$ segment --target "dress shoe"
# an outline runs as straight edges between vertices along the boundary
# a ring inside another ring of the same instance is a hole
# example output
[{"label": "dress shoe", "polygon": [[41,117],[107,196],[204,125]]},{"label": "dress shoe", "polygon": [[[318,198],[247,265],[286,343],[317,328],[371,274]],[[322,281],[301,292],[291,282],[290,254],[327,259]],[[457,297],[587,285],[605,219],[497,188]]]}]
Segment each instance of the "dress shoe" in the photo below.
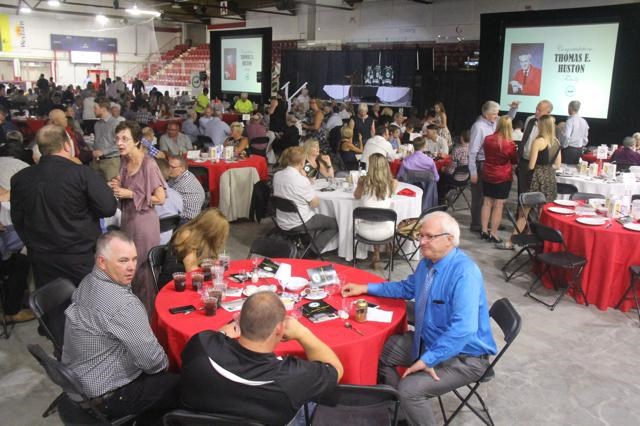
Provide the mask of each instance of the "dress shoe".
[{"label": "dress shoe", "polygon": [[33,312],[29,309],[23,309],[14,315],[6,315],[5,317],[7,321],[15,323],[20,323],[30,321],[35,319],[36,318]]},{"label": "dress shoe", "polygon": [[489,234],[485,232],[481,231],[480,233],[480,237],[482,240],[486,240],[490,239],[490,234]]}]

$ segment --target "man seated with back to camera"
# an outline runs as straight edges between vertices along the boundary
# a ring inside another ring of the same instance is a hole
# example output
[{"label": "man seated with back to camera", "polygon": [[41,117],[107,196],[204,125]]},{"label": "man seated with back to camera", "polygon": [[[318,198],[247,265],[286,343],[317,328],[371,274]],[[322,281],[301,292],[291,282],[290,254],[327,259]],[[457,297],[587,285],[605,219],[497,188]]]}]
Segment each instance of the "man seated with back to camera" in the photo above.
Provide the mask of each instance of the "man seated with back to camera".
[{"label": "man seated with back to camera", "polygon": [[[239,331],[235,323],[225,325],[218,331],[204,331],[192,337],[182,352],[181,393],[183,404],[187,409],[239,416],[274,425],[283,425],[290,421],[305,403],[327,397],[334,393],[338,382],[343,374],[343,366],[335,353],[309,330],[293,318],[287,317],[284,305],[273,292],[260,292],[251,296],[244,302],[239,319]],[[292,356],[277,357],[274,352],[280,341],[296,340],[304,349],[307,360],[302,360]]]},{"label": "man seated with back to camera", "polygon": [[[490,364],[488,357],[497,353],[496,346],[491,331],[487,301],[481,271],[472,259],[458,248],[460,229],[455,219],[445,212],[435,212],[425,216],[420,231],[420,247],[423,258],[414,273],[403,281],[364,285],[348,284],[343,288],[343,296],[356,296],[367,293],[377,296],[407,299],[415,299],[415,330],[399,335],[393,335],[386,342],[378,365],[378,381],[398,388],[401,406],[409,424],[413,425],[428,426],[436,424],[430,399],[471,383],[479,379]],[[396,370],[397,366],[408,367],[401,378]]]},{"label": "man seated with back to camera", "polygon": [[413,141],[414,153],[404,159],[397,174],[397,178],[402,181],[406,176],[409,171],[426,172],[432,172],[433,180],[439,182],[439,175],[434,160],[426,154],[424,151],[426,144],[426,140],[422,137],[418,137]]},{"label": "man seated with back to camera", "polygon": [[66,316],[62,362],[76,374],[79,379],[82,390],[109,419],[137,413],[136,424],[160,424],[162,415],[178,405],[178,376],[167,372],[168,357],[152,332],[143,303],[132,293],[131,284],[136,270],[137,254],[133,240],[122,231],[111,231],[101,235],[97,242],[95,266],[92,272],[84,278],[73,294],[71,303],[65,312]]}]

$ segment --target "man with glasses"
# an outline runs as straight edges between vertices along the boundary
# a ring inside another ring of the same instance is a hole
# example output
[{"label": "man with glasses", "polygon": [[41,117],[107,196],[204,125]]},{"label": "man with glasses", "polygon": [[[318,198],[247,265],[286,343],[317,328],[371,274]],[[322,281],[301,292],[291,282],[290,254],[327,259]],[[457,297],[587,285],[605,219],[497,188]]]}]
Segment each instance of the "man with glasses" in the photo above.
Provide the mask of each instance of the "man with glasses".
[{"label": "man with glasses", "polygon": [[170,122],[167,127],[167,133],[161,136],[159,142],[159,149],[169,155],[177,156],[186,154],[188,151],[194,149],[191,141],[187,136],[180,132],[180,125],[175,122]]},{"label": "man with glasses", "polygon": [[[448,213],[436,212],[426,215],[421,227],[420,242],[422,258],[414,274],[402,281],[368,285],[348,284],[343,288],[343,296],[356,296],[362,294],[415,300],[415,330],[399,335],[393,335],[387,340],[379,361],[378,382],[390,385],[398,389],[402,408],[410,425],[435,425],[436,421],[432,412],[430,399],[478,380],[489,365],[488,356],[496,354],[496,345],[491,332],[487,301],[481,272],[473,260],[458,248],[460,232],[458,223]],[[396,366],[408,367],[402,376],[397,373]]]},{"label": "man with glasses", "polygon": [[189,221],[197,216],[201,211],[205,199],[205,195],[203,187],[194,174],[188,170],[186,159],[181,156],[169,156],[168,162],[169,164],[169,176],[168,185],[182,196],[183,202],[183,208],[181,216],[183,222]]}]

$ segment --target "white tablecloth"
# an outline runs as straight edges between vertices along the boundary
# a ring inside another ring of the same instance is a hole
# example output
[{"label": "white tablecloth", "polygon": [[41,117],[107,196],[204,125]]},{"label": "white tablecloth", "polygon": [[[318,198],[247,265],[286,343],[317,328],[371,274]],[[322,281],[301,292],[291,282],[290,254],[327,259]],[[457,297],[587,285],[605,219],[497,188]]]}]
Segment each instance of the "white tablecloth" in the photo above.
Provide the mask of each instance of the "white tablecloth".
[{"label": "white tablecloth", "polygon": [[[330,192],[323,192],[317,191],[329,185],[326,180],[317,180],[314,185],[320,202],[315,212],[336,218],[339,230],[338,234],[325,248],[325,252],[338,248],[338,256],[348,261],[353,260],[352,213],[356,207],[362,206],[362,202],[354,198],[352,192],[345,192],[340,188]],[[391,208],[397,212],[398,222],[407,218],[417,217],[421,214],[422,198],[422,190],[418,187],[405,183],[400,183],[396,192],[408,187],[416,193],[415,197],[394,195]],[[366,259],[369,246],[362,244],[358,244],[357,259]]]},{"label": "white tablecloth", "polygon": [[343,100],[349,96],[350,90],[350,85],[325,85],[323,88],[324,92],[331,98],[337,100]]},{"label": "white tablecloth", "polygon": [[[560,183],[572,184],[576,186],[579,192],[594,193],[603,195],[608,198],[614,195],[623,196],[625,192],[625,186],[622,182],[608,183],[601,179],[590,178],[583,176],[556,176],[556,181]],[[632,194],[640,194],[640,183],[637,182],[631,186]]]},{"label": "white tablecloth", "polygon": [[410,93],[411,89],[408,87],[398,87],[386,86],[382,86],[378,88],[376,96],[384,103],[393,103],[398,102],[405,99]]}]

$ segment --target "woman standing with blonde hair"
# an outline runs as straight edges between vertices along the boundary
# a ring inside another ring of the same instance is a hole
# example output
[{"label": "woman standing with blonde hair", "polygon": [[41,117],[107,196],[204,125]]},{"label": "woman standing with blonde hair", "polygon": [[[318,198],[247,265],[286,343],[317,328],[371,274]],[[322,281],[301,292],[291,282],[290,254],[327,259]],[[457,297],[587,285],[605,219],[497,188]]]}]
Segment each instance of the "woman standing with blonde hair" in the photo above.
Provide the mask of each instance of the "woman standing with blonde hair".
[{"label": "woman standing with blonde hair", "polygon": [[[501,240],[497,235],[497,230],[502,219],[503,208],[505,200],[509,198],[513,177],[512,164],[517,163],[517,148],[512,138],[512,118],[505,114],[498,121],[495,133],[486,137],[483,144],[485,159],[483,167],[483,205],[481,211],[481,238],[500,244]],[[491,232],[489,232],[489,221],[491,226]]]},{"label": "woman standing with blonde hair", "polygon": [[529,170],[533,170],[530,192],[542,192],[549,203],[557,197],[557,187],[555,174],[555,170],[560,167],[561,161],[560,144],[555,134],[555,120],[551,115],[546,115],[539,118],[538,123],[539,132],[531,147],[531,154],[529,160]]},{"label": "woman standing with blonde hair", "polygon": [[[354,193],[354,198],[358,199],[362,199],[362,206],[376,208],[390,209],[393,195],[397,189],[398,183],[391,174],[388,161],[384,155],[378,153],[374,153],[369,157],[367,174],[359,179],[357,187]],[[381,240],[391,237],[395,231],[395,224],[391,222],[382,223],[374,222],[361,221],[356,223],[358,233],[365,238],[375,240]],[[377,244],[374,248],[374,253],[371,267],[375,269],[380,261],[380,250]]]},{"label": "woman standing with blonde hair", "polygon": [[434,124],[438,127],[438,135],[446,140],[450,149],[453,143],[451,134],[448,128],[447,115],[444,106],[442,102],[439,101],[434,104],[435,120]]}]

